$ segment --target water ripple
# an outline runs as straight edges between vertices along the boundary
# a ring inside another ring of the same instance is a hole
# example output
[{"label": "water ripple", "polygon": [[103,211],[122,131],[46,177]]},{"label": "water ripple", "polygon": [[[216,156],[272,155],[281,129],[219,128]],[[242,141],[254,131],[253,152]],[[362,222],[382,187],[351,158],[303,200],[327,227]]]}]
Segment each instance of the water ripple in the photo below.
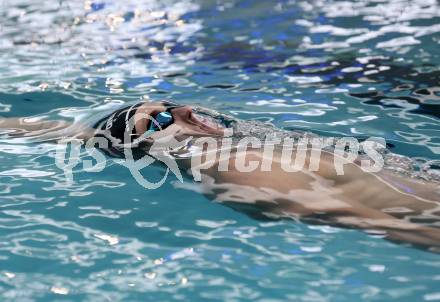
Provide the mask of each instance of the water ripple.
[{"label": "water ripple", "polygon": [[[262,134],[273,128],[262,121],[290,131],[311,131],[326,135],[383,136],[400,156],[386,157],[387,165],[402,173],[438,179],[439,130],[440,60],[438,49],[440,12],[439,2],[434,0],[348,1],[214,1],[49,1],[5,0],[2,4],[0,27],[0,112],[2,117],[23,116],[77,121],[132,101],[170,99],[178,102],[205,106],[247,120],[242,130]],[[11,137],[3,131],[0,137],[0,260],[0,288],[2,301],[42,301],[64,299],[75,301],[207,300],[338,301],[428,301],[438,299],[438,256],[381,240],[381,235],[323,226],[310,226],[294,221],[258,221],[208,200],[189,183],[180,186],[167,182],[159,190],[147,191],[136,185],[129,172],[108,158],[104,172],[90,173],[79,167],[74,168],[74,182],[68,183],[62,170],[55,166],[55,145]],[[152,167],[145,172],[152,176],[161,174],[161,167]]]}]

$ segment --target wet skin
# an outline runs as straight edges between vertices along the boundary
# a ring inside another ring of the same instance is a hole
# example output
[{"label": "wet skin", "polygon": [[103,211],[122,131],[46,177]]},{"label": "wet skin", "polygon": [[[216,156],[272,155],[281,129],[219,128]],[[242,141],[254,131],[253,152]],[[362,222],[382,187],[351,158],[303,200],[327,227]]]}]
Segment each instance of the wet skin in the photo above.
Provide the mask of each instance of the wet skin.
[{"label": "wet skin", "polygon": [[[408,243],[435,251],[440,251],[440,228],[414,223],[411,219],[427,217],[436,222],[440,222],[440,200],[439,185],[405,178],[384,170],[377,173],[369,173],[362,170],[358,164],[352,163],[344,165],[344,175],[337,175],[334,163],[334,154],[322,151],[317,171],[309,171],[310,152],[307,152],[306,163],[302,169],[296,172],[285,172],[281,164],[281,150],[276,146],[274,150],[270,171],[257,170],[250,172],[240,172],[236,167],[237,160],[246,164],[250,161],[262,162],[264,158],[263,149],[248,149],[246,153],[239,151],[233,146],[226,163],[221,163],[218,149],[204,149],[202,153],[212,152],[217,155],[208,169],[203,169],[200,184],[203,193],[214,201],[220,202],[249,213],[257,213],[272,218],[299,218],[312,223],[324,223],[338,226],[383,232],[386,239],[397,242]],[[204,119],[187,105],[170,110],[175,123],[149,137],[153,140],[171,136],[179,140],[191,137],[212,137],[221,138],[224,131],[222,127]],[[60,129],[68,127],[71,136],[86,138],[93,137],[93,130],[82,127],[80,132],[74,133],[64,122],[46,121],[28,123],[18,119],[2,119],[0,123],[0,127],[19,129],[29,135],[55,133]],[[136,133],[140,135],[145,133],[149,117],[167,109],[160,103],[146,103],[138,108],[134,116]],[[191,171],[191,158],[177,160],[179,167],[186,171]],[[227,171],[218,171],[219,164],[224,164],[228,167]]]}]

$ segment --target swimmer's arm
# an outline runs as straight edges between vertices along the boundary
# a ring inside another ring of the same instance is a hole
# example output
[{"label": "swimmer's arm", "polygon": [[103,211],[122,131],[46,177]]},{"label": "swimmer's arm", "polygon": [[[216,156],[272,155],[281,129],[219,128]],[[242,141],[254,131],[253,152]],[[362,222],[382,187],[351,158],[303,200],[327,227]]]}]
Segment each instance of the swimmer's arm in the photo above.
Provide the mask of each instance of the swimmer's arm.
[{"label": "swimmer's arm", "polygon": [[[413,223],[392,216],[379,210],[366,207],[358,204],[354,202],[345,207],[327,207],[332,201],[321,200],[322,209],[317,208],[313,209],[292,200],[278,198],[264,201],[263,197],[260,201],[256,202],[252,205],[265,214],[273,217],[311,220],[312,223],[321,220],[325,223],[332,225],[341,227],[358,229],[367,231],[372,230],[383,232],[386,240],[401,243],[407,243],[416,246],[432,250],[440,253],[440,229]],[[256,189],[265,185],[261,178],[248,177],[247,186],[243,186],[242,190],[243,200],[255,198],[255,190],[249,190],[245,187],[253,187],[254,182]],[[232,183],[242,181],[243,175],[236,174],[230,178],[224,175],[222,181],[226,180]],[[281,183],[285,182],[285,178],[277,178],[275,173],[275,177],[271,177],[264,183]],[[250,196],[245,196],[248,190]]]},{"label": "swimmer's arm", "polygon": [[83,139],[88,139],[93,136],[94,130],[83,126],[76,126],[74,130],[70,122],[59,120],[39,120],[28,118],[0,118],[0,129],[9,129],[8,134],[17,137],[30,137],[48,140],[56,140],[68,136]]},{"label": "swimmer's arm", "polygon": [[372,230],[384,232],[384,236],[388,240],[401,243],[408,243],[417,246],[427,248],[433,248],[435,252],[440,252],[440,229],[426,226],[409,222],[402,219],[399,219],[381,211],[361,206],[344,209],[336,209],[333,211],[329,212],[330,216],[329,220],[337,225],[350,228],[355,228],[365,230]]},{"label": "swimmer's arm", "polygon": [[20,130],[28,132],[47,131],[63,129],[71,125],[69,123],[64,121],[54,120],[38,120],[27,118],[20,117],[22,118],[0,118],[0,128],[3,129]]},{"label": "swimmer's arm", "polygon": [[[392,216],[379,210],[364,206],[353,200],[344,206],[329,207],[333,201],[323,199],[311,209],[307,203],[302,204],[286,197],[282,198],[276,197],[271,194],[260,194],[261,189],[270,187],[276,192],[286,192],[295,184],[302,184],[305,177],[303,173],[292,173],[288,175],[282,171],[275,165],[270,173],[253,172],[252,175],[237,171],[230,165],[230,170],[220,173],[216,167],[206,170],[207,180],[202,175],[202,186],[210,193],[208,197],[221,201],[222,196],[236,198],[239,205],[244,203],[240,201],[259,200],[251,204],[260,211],[275,217],[296,218],[301,218],[314,220],[323,218],[326,223],[337,226],[367,230],[384,231],[387,240],[411,244],[427,248],[434,247],[440,250],[440,229],[434,228],[412,223]],[[227,202],[232,206],[235,202]],[[252,160],[256,158],[248,157]]]}]

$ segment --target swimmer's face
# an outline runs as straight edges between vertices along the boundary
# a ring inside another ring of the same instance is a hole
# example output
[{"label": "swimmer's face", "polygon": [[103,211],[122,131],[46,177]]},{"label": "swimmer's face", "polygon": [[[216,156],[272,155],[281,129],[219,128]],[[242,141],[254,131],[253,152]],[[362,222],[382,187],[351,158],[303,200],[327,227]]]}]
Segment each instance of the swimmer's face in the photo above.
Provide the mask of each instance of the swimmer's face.
[{"label": "swimmer's face", "polygon": [[160,113],[168,112],[172,117],[172,122],[161,129],[156,131],[150,135],[152,139],[171,135],[177,138],[185,138],[190,136],[194,136],[198,137],[203,136],[223,136],[224,128],[220,125],[209,120],[194,112],[193,108],[190,106],[180,106],[176,107],[167,105],[165,102],[160,102],[156,103],[145,103],[136,110],[135,117],[135,129],[137,135],[141,135],[151,129],[152,119],[158,120],[158,117]]}]

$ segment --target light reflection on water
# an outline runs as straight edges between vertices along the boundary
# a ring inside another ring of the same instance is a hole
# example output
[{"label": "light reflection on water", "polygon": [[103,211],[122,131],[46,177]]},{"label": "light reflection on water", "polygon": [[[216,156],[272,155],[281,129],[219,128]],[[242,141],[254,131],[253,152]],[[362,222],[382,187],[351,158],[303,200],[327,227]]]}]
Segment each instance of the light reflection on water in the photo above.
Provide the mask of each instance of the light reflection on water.
[{"label": "light reflection on water", "polygon": [[[72,117],[72,107],[80,112],[101,106],[146,98],[171,99],[177,102],[202,105],[243,118],[270,122],[281,128],[310,130],[330,135],[383,136],[394,146],[393,152],[417,158],[422,163],[439,159],[439,76],[440,10],[438,1],[226,1],[58,1],[2,0],[0,14],[0,111],[2,116],[46,116],[64,118]],[[73,184],[66,184],[64,174],[54,164],[54,146],[49,144],[31,144],[2,136],[0,140],[0,237],[0,273],[2,301],[48,300],[66,295],[73,300],[198,300],[215,299],[242,300],[271,298],[275,300],[352,301],[356,299],[380,301],[414,301],[438,299],[438,256],[392,244],[356,231],[312,226],[291,222],[257,221],[219,205],[211,203],[198,193],[175,188],[171,181],[156,191],[146,191],[135,183],[128,172],[110,161],[102,173],[87,173],[80,169],[75,170]],[[149,177],[161,177],[162,170],[153,166],[145,172]]]}]

